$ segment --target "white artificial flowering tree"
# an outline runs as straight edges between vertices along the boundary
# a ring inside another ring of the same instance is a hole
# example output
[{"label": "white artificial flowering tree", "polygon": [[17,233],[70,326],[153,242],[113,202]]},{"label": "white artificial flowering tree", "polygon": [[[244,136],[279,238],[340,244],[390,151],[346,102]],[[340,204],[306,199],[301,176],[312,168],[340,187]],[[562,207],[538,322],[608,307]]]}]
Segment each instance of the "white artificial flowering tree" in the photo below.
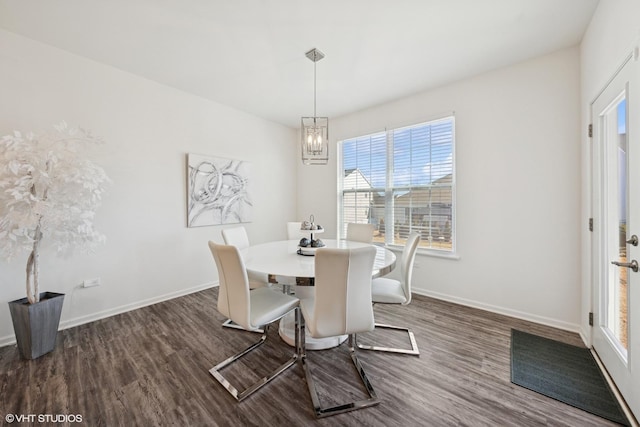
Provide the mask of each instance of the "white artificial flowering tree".
[{"label": "white artificial flowering tree", "polygon": [[63,122],[50,131],[37,134],[31,133],[25,135],[17,131],[0,139],[0,254],[9,259],[22,250],[29,252],[26,268],[26,289],[28,302],[32,304],[39,301],[39,259],[41,244],[50,245],[60,253],[66,253],[74,249],[90,250],[105,240],[105,236],[93,229],[93,220],[109,179],[103,169],[84,156],[89,144],[101,143],[101,139],[82,129],[69,127]]}]

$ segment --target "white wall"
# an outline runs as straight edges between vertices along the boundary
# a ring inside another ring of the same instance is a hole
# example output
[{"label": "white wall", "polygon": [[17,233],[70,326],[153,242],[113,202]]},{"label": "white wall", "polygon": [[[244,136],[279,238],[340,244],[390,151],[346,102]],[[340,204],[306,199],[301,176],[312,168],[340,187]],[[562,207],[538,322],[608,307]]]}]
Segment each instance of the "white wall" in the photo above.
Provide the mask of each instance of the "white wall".
[{"label": "white wall", "polygon": [[[331,142],[392,127],[421,122],[455,110],[456,124],[457,210],[457,242],[459,261],[418,255],[413,285],[416,292],[516,316],[572,330],[578,330],[580,307],[580,178],[579,51],[576,47],[495,71],[330,121]],[[314,213],[317,221],[326,226],[329,238],[336,234],[336,148],[333,144],[329,167],[299,166],[298,214]]]},{"label": "white wall", "polygon": [[[590,143],[586,133],[587,127],[590,122],[590,105],[622,63],[625,57],[631,52],[632,46],[640,36],[640,3],[636,0],[601,0],[583,39],[581,46],[581,110],[582,128],[581,139],[582,187],[582,220],[591,217],[590,170]],[[590,250],[591,234],[582,226],[582,273],[581,328],[583,335],[590,338],[591,330],[588,324],[588,314],[592,309],[591,266]]]},{"label": "white wall", "polygon": [[[7,32],[0,30],[0,136],[15,130],[43,130],[62,120],[90,129],[107,140],[96,160],[105,168],[113,183],[98,213],[96,227],[107,235],[107,244],[93,255],[77,254],[68,259],[60,259],[47,252],[42,254],[41,277],[43,289],[67,294],[63,309],[62,326],[68,326],[206,286],[218,279],[206,242],[210,239],[221,241],[220,226],[186,228],[186,152],[246,160],[253,163],[253,177],[259,185],[254,186],[254,221],[246,226],[251,240],[257,243],[286,237],[286,221],[296,219],[296,170],[293,165],[300,162],[295,151],[296,131],[97,63]],[[25,255],[10,262],[0,260],[0,345],[13,341],[13,330],[6,302],[23,296]],[[77,288],[83,279],[102,278],[102,286],[88,289]]]}]

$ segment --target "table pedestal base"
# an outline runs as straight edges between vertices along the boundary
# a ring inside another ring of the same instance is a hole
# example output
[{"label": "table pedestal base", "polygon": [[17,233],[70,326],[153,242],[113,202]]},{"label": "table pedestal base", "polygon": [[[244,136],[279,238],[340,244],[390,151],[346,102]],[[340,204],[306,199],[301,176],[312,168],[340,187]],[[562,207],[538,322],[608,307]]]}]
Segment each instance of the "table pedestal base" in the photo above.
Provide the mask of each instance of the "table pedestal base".
[{"label": "table pedestal base", "polygon": [[[345,341],[349,336],[345,335],[325,338],[315,338],[311,337],[305,328],[306,335],[305,338],[305,348],[308,350],[321,350],[336,347]],[[295,313],[291,313],[280,319],[279,330],[279,334],[282,340],[291,346],[295,347]]]}]

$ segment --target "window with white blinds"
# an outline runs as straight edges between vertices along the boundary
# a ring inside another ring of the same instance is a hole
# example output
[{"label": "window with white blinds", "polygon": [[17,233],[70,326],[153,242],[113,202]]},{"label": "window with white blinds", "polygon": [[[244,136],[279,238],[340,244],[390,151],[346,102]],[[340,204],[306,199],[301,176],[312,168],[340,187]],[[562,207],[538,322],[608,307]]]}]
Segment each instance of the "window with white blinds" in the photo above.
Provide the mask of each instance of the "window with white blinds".
[{"label": "window with white blinds", "polygon": [[414,231],[420,232],[422,239],[419,247],[449,252],[455,252],[455,215],[454,142],[455,137],[453,116],[437,120],[346,140],[339,142],[340,161],[339,208],[340,237],[345,237],[347,223],[371,223],[375,225],[374,241],[391,245],[404,245],[409,234]]}]

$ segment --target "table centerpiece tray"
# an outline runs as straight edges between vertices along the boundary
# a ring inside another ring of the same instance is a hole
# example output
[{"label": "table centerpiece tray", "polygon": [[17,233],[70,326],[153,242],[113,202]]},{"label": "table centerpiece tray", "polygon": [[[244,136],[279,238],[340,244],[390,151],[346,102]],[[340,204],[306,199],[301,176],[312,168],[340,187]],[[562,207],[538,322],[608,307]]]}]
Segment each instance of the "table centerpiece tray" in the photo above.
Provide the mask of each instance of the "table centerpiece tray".
[{"label": "table centerpiece tray", "polygon": [[296,253],[299,255],[306,256],[315,256],[315,254],[316,250],[320,248],[325,247],[325,245],[319,247],[315,247],[307,246],[309,247],[298,246],[298,249]]}]

